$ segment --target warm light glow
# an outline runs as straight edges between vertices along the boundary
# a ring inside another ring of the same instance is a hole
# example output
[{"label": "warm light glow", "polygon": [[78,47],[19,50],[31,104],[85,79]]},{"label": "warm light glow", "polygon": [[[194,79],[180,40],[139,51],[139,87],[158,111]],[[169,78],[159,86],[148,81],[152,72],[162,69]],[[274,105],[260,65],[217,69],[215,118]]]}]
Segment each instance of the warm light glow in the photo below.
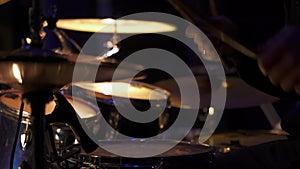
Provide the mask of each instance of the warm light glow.
[{"label": "warm light glow", "polygon": [[84,89],[85,89],[97,92],[105,95],[112,96],[127,98],[136,99],[147,100],[152,99],[150,100],[161,99],[166,99],[168,98],[167,94],[163,93],[156,89],[149,88],[145,86],[132,84],[123,82],[104,82],[96,83],[81,82],[73,84],[75,85]]},{"label": "warm light glow", "polygon": [[105,46],[108,48],[112,48],[114,45],[112,41],[107,41]]},{"label": "warm light glow", "polygon": [[110,18],[104,19],[91,19],[85,18],[87,19],[61,19],[57,21],[57,27],[63,29],[71,30],[76,31],[90,32],[109,33],[115,33],[116,31],[116,26],[117,28],[117,33],[131,34],[134,33],[152,33],[167,32],[171,32],[176,30],[176,27],[173,25],[161,22],[154,21],[134,20],[121,20],[123,19],[115,20]]},{"label": "warm light glow", "polygon": [[111,18],[105,18],[107,19],[103,19],[102,22],[106,24],[114,24],[116,20]]},{"label": "warm light glow", "polygon": [[24,132],[22,135],[21,133],[20,139],[21,145],[24,150],[26,147],[26,135]]},{"label": "warm light glow", "polygon": [[212,116],[212,114],[213,116],[215,112],[213,107],[209,107],[208,112],[208,114]]},{"label": "warm light glow", "polygon": [[17,64],[14,63],[12,66],[13,73],[14,77],[18,80],[19,83],[22,83],[22,79],[20,70]]},{"label": "warm light glow", "polygon": [[43,27],[47,27],[48,26],[48,22],[46,21],[45,21],[42,23]]},{"label": "warm light glow", "polygon": [[60,141],[60,139],[58,135],[56,133],[55,136],[54,136],[56,141]]},{"label": "warm light glow", "polygon": [[222,87],[227,88],[229,87],[229,84],[225,81],[222,82]]},{"label": "warm light glow", "polygon": [[25,39],[27,44],[31,44],[32,40],[31,39],[27,37],[26,39]]},{"label": "warm light glow", "polygon": [[113,45],[115,46],[110,50],[108,51],[106,55],[107,55],[107,57],[113,56],[112,55],[117,53],[118,51],[119,53],[119,49],[117,45]]},{"label": "warm light glow", "polygon": [[58,133],[62,132],[61,131],[61,128],[57,128],[56,131]]}]

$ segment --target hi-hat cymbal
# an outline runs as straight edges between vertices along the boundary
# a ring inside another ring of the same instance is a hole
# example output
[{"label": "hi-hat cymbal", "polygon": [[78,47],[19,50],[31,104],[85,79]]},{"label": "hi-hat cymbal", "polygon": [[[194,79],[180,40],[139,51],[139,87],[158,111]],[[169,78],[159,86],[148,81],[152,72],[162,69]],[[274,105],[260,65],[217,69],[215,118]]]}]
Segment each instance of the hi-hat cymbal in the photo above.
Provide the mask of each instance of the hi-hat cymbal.
[{"label": "hi-hat cymbal", "polygon": [[18,49],[5,56],[1,57],[0,64],[0,83],[7,84],[11,85],[14,88],[19,89],[25,92],[41,90],[47,90],[58,89],[72,81],[72,75],[74,64],[68,61],[64,58],[59,55],[47,50],[37,49]]},{"label": "hi-hat cymbal", "polygon": [[90,18],[80,18],[76,19],[59,19],[57,22],[57,28],[59,28],[69,30],[87,32],[91,32],[96,33],[94,32],[103,33],[120,33],[124,34],[141,33],[151,33],[168,32],[175,31],[176,27],[173,25],[161,22],[155,21],[135,20],[131,20],[117,19],[117,20],[109,18],[104,19]]},{"label": "hi-hat cymbal", "polygon": [[[0,83],[11,85],[14,88],[24,92],[46,90],[57,90],[74,81],[73,75],[75,66],[80,75],[80,79],[76,79],[79,81],[109,81],[113,77],[115,69],[118,67],[118,63],[119,62],[107,59],[99,60],[88,56],[81,59],[76,60],[74,54],[73,59],[69,59],[70,56],[64,56],[42,49],[24,49],[14,52],[7,56],[2,56],[0,59]],[[133,71],[135,71],[141,67],[129,64],[128,67],[122,67],[120,72],[117,77],[121,79],[129,78]],[[88,79],[94,75],[95,79]]]},{"label": "hi-hat cymbal", "polygon": [[[243,108],[258,106],[265,103],[270,103],[279,100],[277,97],[271,96],[260,91],[256,89],[249,85],[241,79],[237,77],[230,77],[230,76],[226,78],[226,82],[220,82],[220,88],[226,87],[227,95],[225,107],[226,109]],[[200,75],[195,77],[191,76],[192,77],[181,77],[176,79],[184,83],[184,87],[189,88],[193,82],[192,78],[196,79],[198,86],[200,98],[200,108],[210,107],[211,95],[211,87],[209,78],[205,75]],[[175,107],[187,108],[194,109],[198,109],[188,103],[194,98],[185,98],[181,99],[180,91],[175,80],[173,79],[168,79],[157,82],[152,84],[165,89],[171,93],[170,97],[171,105]],[[182,100],[185,102],[181,103],[181,101]]]}]

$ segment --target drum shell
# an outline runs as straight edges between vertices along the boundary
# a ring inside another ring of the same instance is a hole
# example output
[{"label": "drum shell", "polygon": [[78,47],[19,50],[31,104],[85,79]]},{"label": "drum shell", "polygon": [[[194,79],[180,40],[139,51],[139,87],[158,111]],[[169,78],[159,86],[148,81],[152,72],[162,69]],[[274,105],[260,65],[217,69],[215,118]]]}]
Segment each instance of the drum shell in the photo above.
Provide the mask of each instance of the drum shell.
[{"label": "drum shell", "polygon": [[[9,168],[10,162],[11,153],[17,129],[18,117],[18,111],[7,106],[1,102],[0,103],[0,137],[1,135],[0,144],[1,155],[0,158],[0,167],[3,168]],[[24,151],[22,149],[21,141],[19,136],[17,142],[14,159],[14,166],[18,166],[24,161],[25,161],[30,164],[31,162],[30,153],[31,155],[31,148],[30,143]],[[24,112],[20,128],[20,133],[24,132],[26,128],[27,125],[28,129],[30,129],[31,128],[29,115]]]}]

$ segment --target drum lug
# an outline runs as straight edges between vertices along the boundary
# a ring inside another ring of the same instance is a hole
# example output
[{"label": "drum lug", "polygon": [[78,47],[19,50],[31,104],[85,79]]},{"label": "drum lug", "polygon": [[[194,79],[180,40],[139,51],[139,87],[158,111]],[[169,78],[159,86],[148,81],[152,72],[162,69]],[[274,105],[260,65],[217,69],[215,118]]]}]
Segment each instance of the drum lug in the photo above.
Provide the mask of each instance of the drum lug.
[{"label": "drum lug", "polygon": [[23,151],[28,150],[26,149],[30,146],[32,139],[32,134],[31,129],[28,129],[28,125],[30,124],[26,123],[26,127],[24,131],[22,133],[20,137],[20,140],[22,148]]}]

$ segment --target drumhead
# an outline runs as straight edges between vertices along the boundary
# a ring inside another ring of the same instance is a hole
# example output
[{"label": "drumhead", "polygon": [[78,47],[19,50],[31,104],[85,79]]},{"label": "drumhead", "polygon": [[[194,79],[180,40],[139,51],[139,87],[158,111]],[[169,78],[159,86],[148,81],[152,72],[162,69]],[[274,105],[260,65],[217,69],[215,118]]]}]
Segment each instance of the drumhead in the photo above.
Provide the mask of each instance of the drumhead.
[{"label": "drumhead", "polygon": [[[112,167],[129,168],[143,168],[155,168],[161,165],[161,167],[166,168],[183,168],[187,169],[192,168],[207,168],[212,163],[213,159],[213,152],[211,147],[207,145],[203,144],[199,144],[188,142],[177,142],[176,146],[169,150],[156,156],[144,158],[124,157],[117,155],[105,150],[100,147],[91,153],[82,153],[80,157],[81,162],[86,163],[93,163],[93,165],[106,167],[108,168]],[[170,140],[164,140],[142,139],[136,139],[132,140],[119,140],[101,141],[101,144],[105,144],[105,146],[109,146],[114,149],[119,149],[120,151],[129,152],[140,147],[144,149],[146,146],[149,150],[154,149],[159,149],[165,146],[170,144],[174,144],[174,141]],[[143,152],[132,152],[133,155],[138,155]]]},{"label": "drumhead", "polygon": [[[16,90],[9,90],[2,92],[0,95],[0,107],[2,111],[11,116],[16,117],[18,116],[22,100],[22,94],[20,91]],[[73,97],[69,95],[64,95],[66,98],[74,108],[78,114],[81,118],[88,118],[97,115],[97,109],[83,100],[79,98]],[[45,111],[45,115],[51,114],[55,108],[56,104],[54,100],[53,100],[46,104]],[[24,102],[24,106],[23,117],[25,117],[30,118],[31,111],[31,107],[29,103]],[[76,107],[75,108],[73,100],[76,99],[76,104],[80,104]]]}]

